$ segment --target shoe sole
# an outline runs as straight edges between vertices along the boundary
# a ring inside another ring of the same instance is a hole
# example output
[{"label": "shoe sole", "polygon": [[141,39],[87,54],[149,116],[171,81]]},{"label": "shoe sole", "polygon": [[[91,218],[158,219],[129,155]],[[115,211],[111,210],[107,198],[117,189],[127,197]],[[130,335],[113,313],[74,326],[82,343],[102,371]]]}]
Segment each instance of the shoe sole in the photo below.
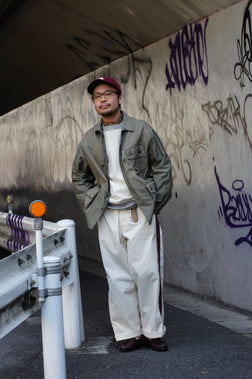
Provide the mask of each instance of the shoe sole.
[{"label": "shoe sole", "polygon": [[167,345],[162,348],[155,348],[148,343],[148,341],[146,341],[144,345],[145,347],[154,351],[160,352],[167,351],[168,351],[168,347]]},{"label": "shoe sole", "polygon": [[121,349],[119,346],[118,350],[121,352],[127,352],[134,351],[144,346],[143,342],[141,341],[140,343],[135,346],[131,348],[125,349]]}]

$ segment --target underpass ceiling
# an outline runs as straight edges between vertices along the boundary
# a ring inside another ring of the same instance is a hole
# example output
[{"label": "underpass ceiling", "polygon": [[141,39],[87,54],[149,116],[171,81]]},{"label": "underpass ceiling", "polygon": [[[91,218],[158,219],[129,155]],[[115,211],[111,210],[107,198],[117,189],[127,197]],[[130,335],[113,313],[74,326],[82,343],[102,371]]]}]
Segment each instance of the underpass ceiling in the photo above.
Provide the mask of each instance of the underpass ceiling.
[{"label": "underpass ceiling", "polygon": [[239,0],[74,0],[0,0],[0,44],[1,48],[0,75],[1,96],[0,101],[0,115],[5,113],[35,98],[117,59],[163,38],[175,32],[191,22],[194,22],[239,2]]}]

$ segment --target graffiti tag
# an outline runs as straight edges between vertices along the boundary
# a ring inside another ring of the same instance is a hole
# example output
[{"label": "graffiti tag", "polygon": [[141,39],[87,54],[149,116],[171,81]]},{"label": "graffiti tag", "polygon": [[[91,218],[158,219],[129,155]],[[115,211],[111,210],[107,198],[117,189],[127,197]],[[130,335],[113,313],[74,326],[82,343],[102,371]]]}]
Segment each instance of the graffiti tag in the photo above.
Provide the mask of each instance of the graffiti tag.
[{"label": "graffiti tag", "polygon": [[[143,46],[140,45],[130,37],[124,33],[119,30],[107,30],[105,29],[98,33],[92,30],[85,30],[86,37],[88,36],[85,40],[80,36],[75,36],[71,37],[70,43],[66,43],[66,47],[74,54],[84,63],[86,64],[88,71],[97,69],[99,67],[103,66],[105,61],[108,64],[116,58],[129,54],[134,53],[132,52],[139,49]],[[95,45],[98,53],[92,53],[96,50],[92,47]]]},{"label": "graffiti tag", "polygon": [[241,229],[249,228],[248,234],[243,237],[238,238],[235,242],[236,246],[244,242],[249,244],[252,248],[252,198],[251,194],[246,193],[245,188],[244,182],[240,179],[233,181],[232,186],[232,190],[227,189],[221,182],[219,177],[216,167],[214,169],[219,191],[221,201],[221,205],[218,212],[219,218],[224,217],[226,224],[231,228],[243,228]]},{"label": "graffiti tag", "polygon": [[[246,120],[247,118],[247,114],[250,110],[252,106],[252,94],[248,94],[245,98],[243,106],[243,112],[241,111],[241,107],[239,102],[236,96],[233,97],[229,96],[226,101],[226,104],[223,103],[221,99],[213,102],[209,101],[208,103],[202,105],[202,109],[207,115],[212,125],[217,125],[223,129],[231,135],[237,134],[240,129],[243,130],[244,135],[252,150],[252,138],[249,133],[248,125]],[[210,132],[210,138],[214,131],[211,127]]]},{"label": "graffiti tag", "polygon": [[207,151],[207,150],[209,146],[207,141],[206,140],[205,136],[202,131],[199,130],[201,129],[196,129],[196,127],[194,127],[192,131],[192,132],[187,131],[188,142],[188,146],[192,149],[193,153],[193,159],[199,151],[201,149]]},{"label": "graffiti tag", "polygon": [[206,30],[208,22],[207,18],[203,27],[200,23],[190,24],[177,33],[174,43],[170,37],[168,45],[170,49],[170,54],[169,63],[166,63],[165,73],[167,79],[166,90],[170,89],[170,93],[177,85],[178,90],[181,91],[181,86],[185,89],[187,85],[193,86],[197,78],[201,76],[206,85],[208,82],[208,62],[207,57],[206,34]]},{"label": "graffiti tag", "polygon": [[252,82],[252,28],[250,11],[252,8],[252,0],[249,1],[245,9],[243,21],[241,34],[241,38],[237,40],[237,50],[239,61],[235,64],[234,69],[234,75],[236,80],[239,80],[241,88],[245,86],[244,81],[246,75],[248,79]]},{"label": "graffiti tag", "polygon": [[13,214],[8,214],[6,221],[6,224],[10,227],[11,231],[11,235],[8,239],[8,240],[4,242],[8,249],[15,252],[29,245],[30,237],[29,238],[29,233],[24,230],[23,227],[22,221],[24,217],[24,216]]}]

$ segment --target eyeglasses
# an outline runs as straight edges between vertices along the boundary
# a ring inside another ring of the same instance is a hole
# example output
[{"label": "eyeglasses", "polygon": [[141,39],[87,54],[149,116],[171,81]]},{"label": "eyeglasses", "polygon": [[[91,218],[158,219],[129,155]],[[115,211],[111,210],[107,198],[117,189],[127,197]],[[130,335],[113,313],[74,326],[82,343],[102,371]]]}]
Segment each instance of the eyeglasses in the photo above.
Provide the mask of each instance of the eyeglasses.
[{"label": "eyeglasses", "polygon": [[113,93],[117,93],[117,91],[109,90],[106,91],[102,93],[97,93],[92,96],[92,99],[95,101],[99,100],[104,96],[105,99],[109,99],[112,95]]}]

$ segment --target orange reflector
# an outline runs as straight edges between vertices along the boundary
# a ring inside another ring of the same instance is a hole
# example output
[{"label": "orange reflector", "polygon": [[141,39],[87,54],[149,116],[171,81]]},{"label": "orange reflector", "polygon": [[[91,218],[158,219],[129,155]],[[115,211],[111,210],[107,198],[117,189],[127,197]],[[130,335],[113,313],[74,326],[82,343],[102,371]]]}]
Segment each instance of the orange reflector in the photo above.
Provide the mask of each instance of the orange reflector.
[{"label": "orange reflector", "polygon": [[30,204],[29,210],[32,216],[37,217],[41,217],[45,214],[46,210],[46,205],[43,201],[37,200]]}]

